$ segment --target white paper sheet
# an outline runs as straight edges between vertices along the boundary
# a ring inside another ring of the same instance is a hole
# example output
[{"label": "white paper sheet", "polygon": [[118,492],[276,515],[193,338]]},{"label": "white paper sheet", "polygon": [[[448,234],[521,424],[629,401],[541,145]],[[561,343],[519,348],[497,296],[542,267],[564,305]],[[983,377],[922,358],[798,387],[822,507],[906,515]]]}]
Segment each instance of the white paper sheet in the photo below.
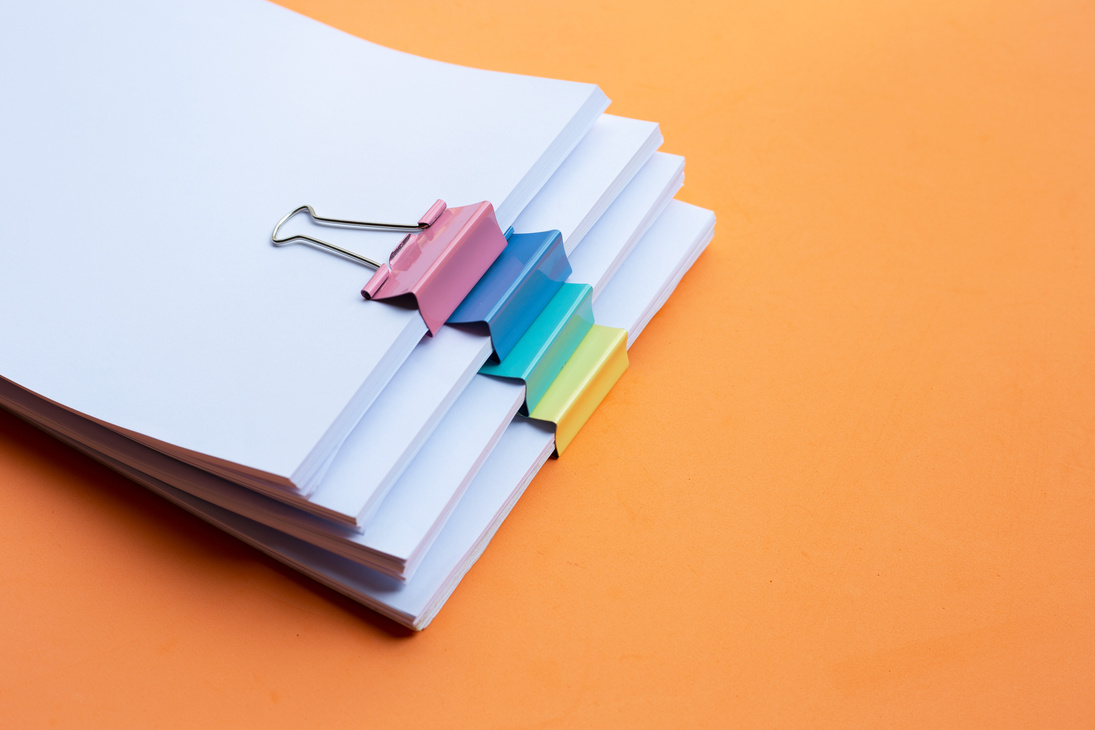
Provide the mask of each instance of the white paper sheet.
[{"label": "white paper sheet", "polygon": [[[437,197],[455,205],[491,200],[504,227],[511,223],[608,103],[594,86],[465,69],[386,50],[261,0],[194,0],[177,4],[106,0],[94,3],[26,3],[5,9],[0,29],[0,135],[11,143],[0,146],[0,192],[9,211],[0,225],[0,261],[6,285],[0,288],[0,375],[42,396],[194,463],[249,479],[305,489],[425,331],[417,314],[359,297],[369,271],[308,247],[272,248],[269,233],[280,216],[304,202],[337,217],[415,221]],[[393,242],[383,234],[363,237],[359,248],[382,260]]]},{"label": "white paper sheet", "polygon": [[[597,236],[613,235],[615,231],[640,231],[644,233],[661,214],[683,184],[684,178],[684,157],[658,152],[644,167],[628,186],[629,205],[611,206],[597,222],[594,231]],[[606,246],[585,246],[576,250],[570,258],[573,269],[573,280],[592,283],[594,303],[620,265],[627,257],[640,237],[636,236],[622,248]]]}]

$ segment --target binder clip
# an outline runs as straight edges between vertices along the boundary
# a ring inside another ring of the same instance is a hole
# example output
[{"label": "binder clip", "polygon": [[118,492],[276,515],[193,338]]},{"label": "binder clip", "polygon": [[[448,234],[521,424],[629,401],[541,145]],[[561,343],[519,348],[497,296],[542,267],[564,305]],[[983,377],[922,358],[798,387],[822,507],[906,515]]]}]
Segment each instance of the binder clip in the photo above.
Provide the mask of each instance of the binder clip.
[{"label": "binder clip", "polygon": [[479,370],[481,374],[523,381],[526,387],[526,399],[519,412],[532,419],[549,422],[555,425],[555,456],[562,453],[628,367],[626,331],[595,324],[592,310],[592,287],[587,284],[564,283],[513,348],[508,357],[497,363],[488,363]]},{"label": "binder clip", "polygon": [[[382,300],[409,298],[414,301],[431,335],[435,334],[505,249],[508,241],[499,227],[493,207],[489,202],[449,208],[443,200],[437,200],[415,225],[352,221],[318,216],[310,205],[300,206],[278,221],[270,238],[276,247],[296,242],[305,242],[328,249],[377,270],[361,290],[363,298]],[[335,245],[306,235],[279,237],[280,228],[293,217],[305,211],[315,223],[322,225],[377,230],[407,231],[408,235],[393,249],[386,263],[381,263]]]},{"label": "binder clip", "polygon": [[449,324],[485,323],[493,348],[492,361],[505,360],[514,347],[563,285],[571,270],[559,231],[513,234],[511,229],[506,233],[509,244],[450,317]]},{"label": "binder clip", "polygon": [[529,414],[529,418],[554,423],[556,428],[554,456],[560,456],[628,368],[627,343],[628,336],[625,330],[594,324],[536,407]]},{"label": "binder clip", "polygon": [[595,322],[592,309],[592,287],[585,284],[565,283],[542,310],[509,354],[499,362],[487,362],[478,372],[491,376],[523,381],[526,387],[525,401],[519,411],[526,416],[535,409]]}]

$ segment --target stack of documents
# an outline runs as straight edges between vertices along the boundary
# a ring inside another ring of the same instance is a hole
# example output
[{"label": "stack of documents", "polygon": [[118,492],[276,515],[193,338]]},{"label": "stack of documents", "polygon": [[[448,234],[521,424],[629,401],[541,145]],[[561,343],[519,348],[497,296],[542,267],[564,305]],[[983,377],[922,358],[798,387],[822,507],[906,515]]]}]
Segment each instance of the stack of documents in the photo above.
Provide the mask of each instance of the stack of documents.
[{"label": "stack of documents", "polygon": [[[0,291],[0,405],[274,557],[405,625],[421,629],[433,618],[546,459],[574,436],[531,406],[533,389],[557,393],[580,354],[566,354],[566,368],[540,385],[528,374],[513,378],[510,355],[500,359],[501,337],[480,324],[444,325],[431,335],[419,310],[405,301],[368,301],[359,293],[373,271],[314,245],[272,246],[271,229],[288,212],[309,204],[317,216],[416,223],[438,198],[455,207],[489,201],[501,236],[558,231],[571,270],[562,289],[592,304],[593,328],[575,353],[595,334],[631,344],[714,234],[714,216],[673,198],[683,181],[683,159],[657,151],[663,141],[656,124],[603,114],[609,102],[596,86],[456,67],[382,48],[261,0],[159,2],[109,1],[27,4],[7,12],[0,28],[0,93],[6,101],[0,131],[11,143],[0,152],[7,209],[0,244],[5,285]],[[288,233],[323,239],[367,259],[385,263],[404,235],[317,225],[301,215],[287,224]],[[533,345],[510,342],[515,358]],[[535,331],[527,322],[513,338]]]}]

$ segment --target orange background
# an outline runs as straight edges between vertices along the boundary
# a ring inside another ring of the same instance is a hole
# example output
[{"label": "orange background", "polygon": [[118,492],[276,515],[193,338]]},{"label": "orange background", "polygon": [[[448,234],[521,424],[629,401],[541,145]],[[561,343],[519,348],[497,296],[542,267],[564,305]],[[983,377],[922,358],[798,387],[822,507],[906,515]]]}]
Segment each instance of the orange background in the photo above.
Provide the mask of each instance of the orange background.
[{"label": "orange background", "polygon": [[198,727],[456,727],[1092,727],[1095,719],[1095,18],[1090,2],[569,2],[561,3],[287,0],[295,9],[385,45],[462,64],[599,83],[614,100],[612,113],[661,121],[668,151],[687,156],[686,200],[717,211],[717,238],[632,350],[632,368],[561,460],[547,466],[431,627],[413,636],[233,541],[0,412],[0,726]]}]

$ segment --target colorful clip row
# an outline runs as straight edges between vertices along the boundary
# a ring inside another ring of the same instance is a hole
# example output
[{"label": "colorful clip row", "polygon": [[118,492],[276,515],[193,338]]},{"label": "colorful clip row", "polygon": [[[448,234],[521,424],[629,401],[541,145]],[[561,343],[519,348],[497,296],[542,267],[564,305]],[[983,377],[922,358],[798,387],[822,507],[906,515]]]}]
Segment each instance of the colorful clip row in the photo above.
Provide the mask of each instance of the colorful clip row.
[{"label": "colorful clip row", "polygon": [[[319,217],[310,206],[300,206],[277,222],[271,238],[275,246],[300,241],[318,245],[377,269],[360,293],[367,299],[413,299],[431,335],[445,323],[484,323],[492,341],[493,358],[479,371],[488,375],[523,380],[527,396],[521,412],[531,418],[556,424],[556,456],[560,455],[627,368],[626,331],[596,325],[593,320],[590,285],[565,283],[572,271],[559,231],[514,234],[512,228],[502,233],[490,202],[451,208],[438,199],[415,225],[363,222]],[[306,211],[315,223],[328,226],[409,231],[383,264],[331,244],[305,235],[279,236],[280,229],[291,218]]]}]

